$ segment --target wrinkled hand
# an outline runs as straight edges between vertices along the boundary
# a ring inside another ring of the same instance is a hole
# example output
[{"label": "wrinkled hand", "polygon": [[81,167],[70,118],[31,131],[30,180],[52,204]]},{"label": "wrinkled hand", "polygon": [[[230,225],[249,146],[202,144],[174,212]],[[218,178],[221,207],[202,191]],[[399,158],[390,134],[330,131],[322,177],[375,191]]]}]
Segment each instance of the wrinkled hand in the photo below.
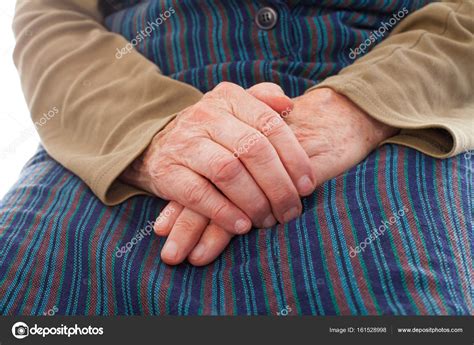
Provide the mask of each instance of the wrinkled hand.
[{"label": "wrinkled hand", "polygon": [[346,97],[328,88],[314,90],[294,99],[294,109],[286,119],[288,124],[309,156],[318,185],[341,174],[356,165],[361,161],[384,140],[396,134],[398,129],[388,126],[372,118],[355,104]]},{"label": "wrinkled hand", "polygon": [[[261,227],[273,226],[277,221],[285,222],[297,217],[302,211],[300,196],[310,194],[316,186],[308,157],[291,130],[276,111],[291,110],[292,102],[276,84],[266,83],[255,86],[261,90],[262,100],[257,99],[239,86],[229,83],[222,83],[204,96],[201,101],[179,113],[175,119],[156,135],[147,149],[121,176],[122,180],[146,190],[164,199],[175,201],[189,209],[185,214],[191,210],[208,218],[231,234],[242,234],[250,230],[252,223]],[[180,259],[182,252],[171,235],[164,249],[170,258]],[[187,231],[187,241],[194,244],[199,238],[195,232]],[[265,100],[271,94],[272,107],[266,104]]]},{"label": "wrinkled hand", "polygon": [[[310,158],[311,163],[318,185],[346,171],[361,161],[383,140],[395,134],[398,131],[373,119],[347,98],[329,89],[317,89],[295,99],[293,111],[285,119]],[[197,213],[182,207],[179,203],[171,202],[162,212],[170,208],[178,209],[173,218],[165,222],[156,224],[155,230],[158,235],[172,237],[178,243],[182,243],[181,237],[193,233],[194,238],[201,236],[198,243],[194,249],[190,246],[183,246],[177,262],[172,260],[162,253],[162,257],[165,262],[172,264],[178,263],[185,259],[187,254],[190,262],[195,265],[204,265],[214,260],[224,249],[232,238],[232,234],[224,231],[213,222]],[[259,97],[257,89],[256,97]]]}]

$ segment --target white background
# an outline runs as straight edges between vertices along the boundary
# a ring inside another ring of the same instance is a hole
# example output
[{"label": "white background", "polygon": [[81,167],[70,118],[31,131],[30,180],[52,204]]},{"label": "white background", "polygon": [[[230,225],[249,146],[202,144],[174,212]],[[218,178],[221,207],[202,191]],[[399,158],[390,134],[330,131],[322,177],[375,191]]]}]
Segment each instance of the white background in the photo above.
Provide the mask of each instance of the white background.
[{"label": "white background", "polygon": [[11,27],[14,12],[15,0],[0,0],[0,118],[0,200],[16,180],[23,166],[33,155],[39,143],[39,138],[32,123],[22,92],[17,72],[12,59],[14,44],[14,39]]}]

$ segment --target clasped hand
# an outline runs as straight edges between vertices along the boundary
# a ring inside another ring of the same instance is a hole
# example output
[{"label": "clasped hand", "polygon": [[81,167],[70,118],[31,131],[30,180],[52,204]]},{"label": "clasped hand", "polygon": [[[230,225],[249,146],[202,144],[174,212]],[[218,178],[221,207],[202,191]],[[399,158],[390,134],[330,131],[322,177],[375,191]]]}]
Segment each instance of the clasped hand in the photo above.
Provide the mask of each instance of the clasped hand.
[{"label": "clasped hand", "polygon": [[214,260],[225,248],[233,236],[247,233],[252,227],[265,228],[292,220],[301,214],[302,208],[300,197],[311,194],[319,184],[344,172],[359,162],[384,139],[396,133],[396,129],[374,120],[347,98],[329,89],[316,89],[294,99],[288,98],[277,84],[261,83],[247,90],[228,82],[220,84],[197,103],[179,113],[153,140],[147,149],[121,176],[122,180],[170,201],[155,222],[155,234],[168,237],[161,254],[163,261],[174,266],[186,259],[194,265],[204,265]]}]

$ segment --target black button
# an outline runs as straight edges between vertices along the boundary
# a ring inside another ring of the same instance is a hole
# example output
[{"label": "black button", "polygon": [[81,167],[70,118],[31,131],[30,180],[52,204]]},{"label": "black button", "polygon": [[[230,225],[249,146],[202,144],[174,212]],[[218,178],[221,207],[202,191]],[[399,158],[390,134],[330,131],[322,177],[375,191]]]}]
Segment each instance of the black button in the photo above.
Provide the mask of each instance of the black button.
[{"label": "black button", "polygon": [[273,8],[269,7],[265,7],[263,8],[262,8],[257,12],[255,20],[257,25],[260,29],[267,30],[269,30],[273,28],[276,24],[278,19],[278,15],[277,13]]}]

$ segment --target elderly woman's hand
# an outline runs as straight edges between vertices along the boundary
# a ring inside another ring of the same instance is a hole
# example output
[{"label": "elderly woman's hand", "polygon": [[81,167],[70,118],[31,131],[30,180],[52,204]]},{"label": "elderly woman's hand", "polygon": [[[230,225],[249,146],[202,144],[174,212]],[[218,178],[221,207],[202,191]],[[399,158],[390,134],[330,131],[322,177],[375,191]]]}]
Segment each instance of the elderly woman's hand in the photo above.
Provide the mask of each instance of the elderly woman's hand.
[{"label": "elderly woman's hand", "polygon": [[294,99],[294,108],[290,115],[285,119],[310,158],[313,169],[318,185],[343,173],[360,162],[385,139],[396,134],[399,130],[382,123],[373,118],[346,97],[328,88],[322,88],[314,90]]},{"label": "elderly woman's hand", "polygon": [[[347,98],[329,89],[317,89],[295,99],[293,111],[285,119],[310,158],[318,185],[348,170],[367,156],[381,141],[397,133],[397,129],[385,125],[372,118]],[[157,223],[155,227],[156,233],[161,236],[168,236],[174,241],[181,244],[179,257],[174,260],[167,256],[167,252],[162,252],[162,259],[169,264],[175,264],[183,261],[189,252],[188,259],[193,265],[204,265],[214,260],[224,249],[232,238],[231,234],[222,230],[218,225],[201,215],[173,202],[168,205],[163,212],[168,212],[170,207],[178,210],[171,219]],[[256,98],[260,98],[257,90]]]},{"label": "elderly woman's hand", "polygon": [[[276,111],[235,84],[221,83],[212,91],[208,93],[196,104],[184,110],[163,130],[157,134],[143,155],[122,174],[122,179],[167,200],[173,200],[208,218],[230,233],[241,234],[250,230],[252,223],[258,226],[269,227],[278,221],[285,222],[298,216],[302,209],[300,195],[306,195],[314,191],[315,183],[308,157],[292,132]],[[260,86],[278,97],[273,101],[278,104],[277,108],[291,108],[292,103],[275,84],[266,83]],[[176,252],[174,244],[168,243],[169,252]]]}]

